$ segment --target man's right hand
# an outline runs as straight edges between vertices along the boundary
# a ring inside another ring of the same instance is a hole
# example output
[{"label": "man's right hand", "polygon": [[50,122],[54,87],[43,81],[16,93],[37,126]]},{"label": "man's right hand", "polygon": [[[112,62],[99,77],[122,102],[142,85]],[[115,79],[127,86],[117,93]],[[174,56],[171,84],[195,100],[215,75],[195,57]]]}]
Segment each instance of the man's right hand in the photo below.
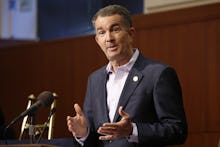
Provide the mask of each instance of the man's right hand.
[{"label": "man's right hand", "polygon": [[74,107],[76,114],[74,117],[68,116],[67,117],[67,126],[69,131],[72,132],[72,133],[74,137],[80,137],[78,138],[85,137],[87,135],[88,131],[87,125],[86,123],[86,119],[82,110],[78,104],[74,104]]}]

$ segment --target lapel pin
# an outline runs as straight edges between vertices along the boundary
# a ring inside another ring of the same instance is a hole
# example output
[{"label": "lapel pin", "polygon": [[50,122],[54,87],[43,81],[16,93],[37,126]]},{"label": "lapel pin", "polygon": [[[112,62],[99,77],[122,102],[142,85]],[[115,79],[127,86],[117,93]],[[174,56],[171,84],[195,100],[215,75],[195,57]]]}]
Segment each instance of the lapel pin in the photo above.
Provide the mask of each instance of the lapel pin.
[{"label": "lapel pin", "polygon": [[134,76],[133,79],[134,82],[137,82],[138,80],[138,76]]}]

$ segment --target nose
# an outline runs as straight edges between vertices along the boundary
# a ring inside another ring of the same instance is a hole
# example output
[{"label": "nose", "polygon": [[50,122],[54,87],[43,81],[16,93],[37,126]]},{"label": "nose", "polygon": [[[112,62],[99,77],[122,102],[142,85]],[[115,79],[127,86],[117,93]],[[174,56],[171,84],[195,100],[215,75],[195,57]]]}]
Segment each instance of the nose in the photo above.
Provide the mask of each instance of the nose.
[{"label": "nose", "polygon": [[111,32],[106,32],[106,42],[112,42],[114,39],[114,37]]}]

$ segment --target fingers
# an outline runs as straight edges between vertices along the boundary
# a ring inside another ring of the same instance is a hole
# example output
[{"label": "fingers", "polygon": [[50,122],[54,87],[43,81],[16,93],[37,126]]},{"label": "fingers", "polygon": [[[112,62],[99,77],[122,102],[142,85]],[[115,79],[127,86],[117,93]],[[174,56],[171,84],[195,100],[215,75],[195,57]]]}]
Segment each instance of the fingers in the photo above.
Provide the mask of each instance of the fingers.
[{"label": "fingers", "polygon": [[83,114],[82,110],[78,104],[76,104],[78,103],[74,104],[74,109],[76,113],[76,116],[75,117],[67,116],[66,121],[67,119],[67,123],[68,129],[71,133],[72,132],[74,131],[74,124],[76,124],[78,119],[79,119],[79,116],[83,116]]},{"label": "fingers", "polygon": [[104,125],[100,127],[99,126],[98,132],[99,134],[106,135],[110,135],[114,134],[119,133],[117,128],[119,128],[115,125],[111,125],[109,122],[109,125],[102,124]]},{"label": "fingers", "polygon": [[83,116],[83,112],[80,106],[76,103],[75,105],[74,103],[74,110],[75,108],[76,115]]},{"label": "fingers", "polygon": [[100,127],[99,128],[97,132],[102,135],[104,136],[100,136],[100,140],[110,140],[120,138],[124,136],[124,127],[126,127],[122,125],[118,122],[116,123],[105,123]]},{"label": "fingers", "polygon": [[99,140],[110,140],[117,139],[119,137],[120,133],[117,129],[118,128],[114,125],[111,125],[111,123],[105,123],[107,124],[103,124],[103,126],[98,129],[98,133],[102,135],[102,136],[99,137]]},{"label": "fingers", "polygon": [[112,127],[108,126],[110,127],[105,126],[104,127],[100,127],[98,130],[98,133],[102,135],[103,136],[99,136],[99,140],[112,140],[117,139],[123,137],[123,136],[120,131],[117,127]]},{"label": "fingers", "polygon": [[67,126],[69,131],[72,132],[73,132],[72,122],[72,118],[69,116],[68,115],[66,119],[67,121]]},{"label": "fingers", "polygon": [[69,131],[72,132],[73,136],[79,137],[83,136],[87,134],[87,128],[86,119],[84,115],[82,110],[78,104],[74,104],[74,110],[76,111],[76,115],[72,117],[71,116],[67,116],[66,121],[67,119],[67,126]]},{"label": "fingers", "polygon": [[119,115],[123,118],[120,120],[129,119],[130,119],[130,118],[129,114],[124,111],[123,112],[123,107],[121,105],[118,110]]},{"label": "fingers", "polygon": [[100,135],[99,140],[112,140],[116,138],[117,137],[115,137],[112,135],[107,135],[105,136],[101,136]]},{"label": "fingers", "polygon": [[121,120],[119,122],[111,123],[104,123],[103,125],[99,127],[98,132],[98,133],[102,135],[102,136],[99,137],[100,140],[112,140],[120,138],[129,136],[131,133],[133,129],[131,122],[131,118],[130,118],[129,114],[124,111],[123,112],[123,107],[120,106],[118,110],[119,115],[121,116]]}]

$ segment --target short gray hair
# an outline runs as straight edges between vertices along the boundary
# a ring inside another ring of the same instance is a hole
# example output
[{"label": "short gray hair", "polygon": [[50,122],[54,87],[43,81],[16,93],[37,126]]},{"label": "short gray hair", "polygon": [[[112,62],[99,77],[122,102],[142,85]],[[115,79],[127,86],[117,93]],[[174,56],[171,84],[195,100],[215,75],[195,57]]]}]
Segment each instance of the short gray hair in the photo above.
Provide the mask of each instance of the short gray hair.
[{"label": "short gray hair", "polygon": [[124,21],[125,27],[129,28],[132,27],[132,23],[131,16],[130,12],[124,7],[119,5],[111,5],[107,6],[101,9],[93,16],[92,21],[94,28],[95,26],[95,22],[99,15],[100,16],[102,17],[114,15],[117,14],[121,16],[122,16],[122,17]]}]

